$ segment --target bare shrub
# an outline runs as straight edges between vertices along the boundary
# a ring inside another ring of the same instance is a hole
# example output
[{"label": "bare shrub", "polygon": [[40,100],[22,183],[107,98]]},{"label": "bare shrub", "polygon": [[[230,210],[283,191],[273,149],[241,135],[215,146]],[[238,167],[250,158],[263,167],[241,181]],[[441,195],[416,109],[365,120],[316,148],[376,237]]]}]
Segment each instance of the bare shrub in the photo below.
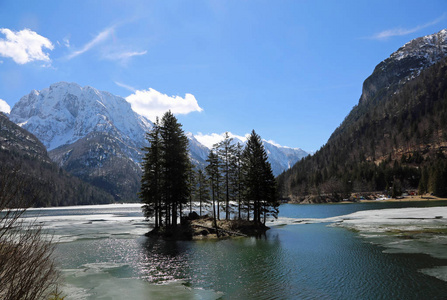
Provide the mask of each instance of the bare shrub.
[{"label": "bare shrub", "polygon": [[0,299],[23,300],[48,298],[50,294],[57,287],[58,272],[52,256],[54,248],[50,239],[46,238],[41,226],[35,219],[25,223],[23,216],[26,210],[43,192],[39,190],[27,176],[22,173],[19,167],[11,168],[3,164],[0,168]]}]

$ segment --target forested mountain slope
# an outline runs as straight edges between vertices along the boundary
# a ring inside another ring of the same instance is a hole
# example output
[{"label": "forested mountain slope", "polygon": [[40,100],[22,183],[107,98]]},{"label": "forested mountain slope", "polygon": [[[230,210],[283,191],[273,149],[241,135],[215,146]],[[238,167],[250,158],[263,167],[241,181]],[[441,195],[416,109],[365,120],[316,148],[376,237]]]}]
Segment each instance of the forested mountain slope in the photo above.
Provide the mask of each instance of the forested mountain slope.
[{"label": "forested mountain slope", "polygon": [[[29,191],[29,195],[33,200],[33,206],[50,206],[88,204],[110,203],[113,202],[113,197],[107,193],[88,184],[75,177],[71,176],[51,161],[44,146],[36,137],[12,122],[4,114],[0,113],[0,167],[3,180],[9,176],[17,176],[14,172],[19,174],[18,178],[26,179],[26,184],[23,188]],[[22,184],[22,182],[15,182],[15,184]]]},{"label": "forested mountain slope", "polygon": [[278,177],[284,196],[300,201],[312,194],[311,201],[317,202],[336,201],[350,197],[351,193],[366,192],[380,192],[395,196],[406,190],[417,190],[421,193],[432,192],[440,196],[447,196],[447,162],[445,157],[447,146],[447,86],[446,37],[447,32],[444,30],[434,35],[417,39],[405,45],[376,67],[372,75],[365,81],[361,99],[331,136],[327,143],[312,156],[306,158]]}]

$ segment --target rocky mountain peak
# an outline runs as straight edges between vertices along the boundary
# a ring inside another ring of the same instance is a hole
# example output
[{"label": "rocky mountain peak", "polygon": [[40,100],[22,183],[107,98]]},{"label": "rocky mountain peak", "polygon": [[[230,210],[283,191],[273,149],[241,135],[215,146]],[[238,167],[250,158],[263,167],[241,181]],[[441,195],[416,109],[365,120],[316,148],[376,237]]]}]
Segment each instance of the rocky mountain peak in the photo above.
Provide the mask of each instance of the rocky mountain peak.
[{"label": "rocky mountain peak", "polygon": [[419,76],[420,72],[439,61],[447,55],[447,30],[443,29],[437,33],[414,39],[409,42],[390,55],[390,57],[378,64],[371,75],[365,80],[361,97],[359,103],[364,104],[372,100],[377,96],[390,89],[395,91],[407,81]]},{"label": "rocky mountain peak", "polygon": [[407,43],[402,47],[400,48],[389,57],[393,59],[401,60],[407,57],[417,57],[426,59],[431,65],[440,59],[440,58],[444,57],[447,51],[447,45],[446,41],[447,37],[447,30],[443,29],[437,33],[414,39]]},{"label": "rocky mountain peak", "polygon": [[140,150],[143,146],[144,134],[153,126],[150,121],[134,112],[129,104],[124,98],[100,91],[88,86],[82,87],[75,83],[59,82],[39,91],[34,90],[22,98],[13,108],[9,118],[38,137],[50,151],[60,146],[73,143],[85,137],[92,132],[107,132],[119,138],[129,149],[123,152],[136,159],[140,156]]}]

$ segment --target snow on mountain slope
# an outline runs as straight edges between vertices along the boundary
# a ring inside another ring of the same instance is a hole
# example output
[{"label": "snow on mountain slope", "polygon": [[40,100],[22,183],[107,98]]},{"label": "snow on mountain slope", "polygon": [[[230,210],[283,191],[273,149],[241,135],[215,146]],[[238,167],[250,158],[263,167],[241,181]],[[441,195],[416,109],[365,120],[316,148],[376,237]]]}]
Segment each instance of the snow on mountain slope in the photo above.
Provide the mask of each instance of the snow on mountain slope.
[{"label": "snow on mountain slope", "polygon": [[404,45],[375,67],[374,72],[364,81],[362,93],[359,104],[367,103],[372,100],[381,95],[391,87],[393,92],[396,91],[408,81],[418,76],[425,69],[447,56],[447,30],[443,29],[437,33],[414,39]]},{"label": "snow on mountain slope", "polygon": [[191,157],[193,161],[196,165],[201,166],[205,165],[209,152],[209,150],[206,146],[199,142],[196,138],[192,133],[188,132],[186,135],[189,141],[189,146]]},{"label": "snow on mountain slope", "polygon": [[[52,159],[73,174],[102,188],[107,187],[117,199],[126,198],[137,190],[136,185],[130,182],[141,175],[139,167],[143,157],[142,148],[147,145],[144,134],[152,128],[152,124],[149,120],[133,111],[130,105],[124,98],[100,91],[88,86],[82,87],[75,83],[58,82],[40,91],[35,90],[20,99],[13,108],[10,115],[12,121],[34,134],[47,148]],[[263,141],[275,175],[279,175],[283,171],[290,168],[296,161],[309,154],[302,150],[282,147],[271,142]],[[191,157],[194,163],[200,167],[204,166],[213,142],[202,135],[195,136],[187,132]],[[121,178],[128,182],[127,187],[134,187],[127,190],[118,184],[116,176],[121,170],[129,170],[127,175]],[[242,136],[232,135],[234,142],[245,144],[246,138]],[[223,139],[223,135],[213,134],[216,143]]]},{"label": "snow on mountain slope", "polygon": [[124,98],[100,91],[88,86],[82,87],[75,83],[58,82],[40,91],[34,90],[29,94],[23,97],[13,108],[10,115],[11,120],[36,135],[50,151],[60,146],[73,143],[92,132],[106,132],[119,138],[128,148],[125,152],[133,159],[137,161],[141,149],[144,145],[144,134],[152,127],[152,123],[147,119],[139,115],[132,110],[130,105]]},{"label": "snow on mountain slope", "polygon": [[400,48],[389,57],[393,59],[400,60],[409,57],[417,57],[424,58],[427,64],[431,65],[437,62],[440,58],[444,57],[447,52],[447,29],[443,29],[437,33],[414,39],[407,43],[402,47]]}]

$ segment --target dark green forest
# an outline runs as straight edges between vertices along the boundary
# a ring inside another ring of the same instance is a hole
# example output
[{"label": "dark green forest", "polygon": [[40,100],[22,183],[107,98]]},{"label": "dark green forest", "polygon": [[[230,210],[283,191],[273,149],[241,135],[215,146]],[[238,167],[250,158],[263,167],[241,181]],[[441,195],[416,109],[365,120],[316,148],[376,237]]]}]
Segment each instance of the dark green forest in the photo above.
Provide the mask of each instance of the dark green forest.
[{"label": "dark green forest", "polygon": [[48,156],[45,148],[36,137],[13,123],[4,115],[0,113],[0,170],[5,178],[9,178],[7,174],[17,173],[28,183],[22,188],[24,195],[33,200],[27,204],[35,207],[73,205],[101,204],[110,203],[114,201],[113,197],[108,193],[84,182],[78,178],[67,173],[50,160]]},{"label": "dark green forest", "polygon": [[360,193],[377,192],[396,197],[405,191],[416,191],[421,194],[430,193],[443,197],[447,196],[447,61],[445,59],[423,71],[418,77],[403,84],[395,84],[377,91],[373,98],[361,102],[355,106],[339,127],[333,133],[326,144],[312,156],[307,157],[279,176],[278,180],[282,196],[299,201],[312,194],[313,202],[339,201],[351,197],[352,193]]}]

